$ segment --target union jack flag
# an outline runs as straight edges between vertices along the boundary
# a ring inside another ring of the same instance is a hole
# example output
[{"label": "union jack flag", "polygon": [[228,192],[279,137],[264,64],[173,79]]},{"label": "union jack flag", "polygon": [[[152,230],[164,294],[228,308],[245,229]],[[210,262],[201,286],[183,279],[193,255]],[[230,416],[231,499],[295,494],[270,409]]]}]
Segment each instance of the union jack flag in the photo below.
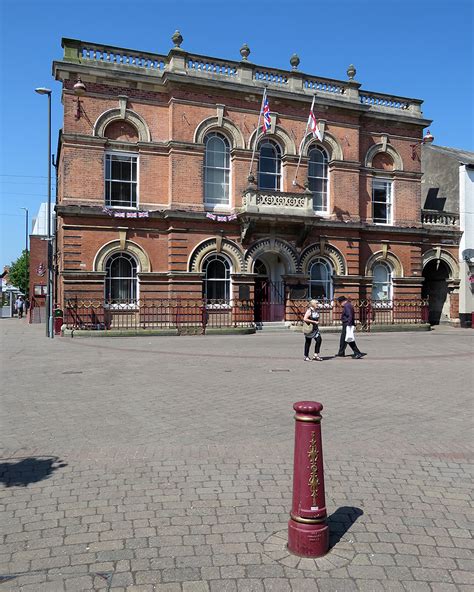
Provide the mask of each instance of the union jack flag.
[{"label": "union jack flag", "polygon": [[268,99],[266,95],[264,96],[262,112],[263,114],[263,121],[262,132],[265,133],[270,129],[271,125],[270,109]]}]

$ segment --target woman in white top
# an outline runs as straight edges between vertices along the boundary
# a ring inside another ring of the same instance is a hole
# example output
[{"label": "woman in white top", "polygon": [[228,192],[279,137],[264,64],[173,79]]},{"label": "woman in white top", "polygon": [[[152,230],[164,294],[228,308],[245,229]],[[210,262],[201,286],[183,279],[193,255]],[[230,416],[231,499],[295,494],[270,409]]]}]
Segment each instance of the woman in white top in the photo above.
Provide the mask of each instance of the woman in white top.
[{"label": "woman in white top", "polygon": [[[305,313],[303,322],[304,324],[313,326],[313,330],[307,334],[305,331],[304,361],[309,361],[314,360],[321,361],[324,359],[319,356],[322,340],[319,330],[318,322],[319,323],[318,301],[314,300],[310,300],[309,307]],[[315,352],[312,358],[309,357],[311,343],[314,338],[315,342]]]}]

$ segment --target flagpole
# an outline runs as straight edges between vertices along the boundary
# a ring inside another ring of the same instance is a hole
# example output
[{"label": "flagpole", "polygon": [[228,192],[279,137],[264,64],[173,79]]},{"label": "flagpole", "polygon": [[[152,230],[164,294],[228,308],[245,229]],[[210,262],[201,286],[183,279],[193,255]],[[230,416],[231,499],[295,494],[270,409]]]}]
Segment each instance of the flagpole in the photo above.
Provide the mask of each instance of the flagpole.
[{"label": "flagpole", "polygon": [[263,109],[264,102],[266,97],[267,88],[265,85],[264,90],[264,92],[262,98],[261,106],[258,119],[256,135],[255,139],[254,144],[251,161],[249,171],[249,176],[251,175],[253,166],[256,148],[258,136],[259,134],[261,117]]},{"label": "flagpole", "polygon": [[[302,157],[302,150],[300,150],[300,154],[294,179],[292,185],[296,187],[296,180],[298,176],[299,169]],[[306,137],[309,125],[309,121],[310,117],[308,115],[307,123],[304,135],[303,138],[303,142],[305,138]],[[315,95],[313,95],[312,104],[311,103],[310,114],[313,110],[315,101]]]}]

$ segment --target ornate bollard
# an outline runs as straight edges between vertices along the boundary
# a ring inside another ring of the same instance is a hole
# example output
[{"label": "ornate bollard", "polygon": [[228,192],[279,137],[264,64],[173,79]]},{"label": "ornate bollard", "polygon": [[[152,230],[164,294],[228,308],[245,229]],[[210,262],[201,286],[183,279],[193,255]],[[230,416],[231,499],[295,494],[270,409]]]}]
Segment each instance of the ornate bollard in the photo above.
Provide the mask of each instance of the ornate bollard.
[{"label": "ornate bollard", "polygon": [[296,411],[295,418],[295,436],[293,494],[292,509],[288,526],[288,548],[290,552],[303,557],[320,557],[326,554],[329,548],[329,528],[326,522],[327,516],[325,502],[323,462],[321,431],[321,411],[324,407],[320,402],[302,401],[294,404],[292,408]]}]

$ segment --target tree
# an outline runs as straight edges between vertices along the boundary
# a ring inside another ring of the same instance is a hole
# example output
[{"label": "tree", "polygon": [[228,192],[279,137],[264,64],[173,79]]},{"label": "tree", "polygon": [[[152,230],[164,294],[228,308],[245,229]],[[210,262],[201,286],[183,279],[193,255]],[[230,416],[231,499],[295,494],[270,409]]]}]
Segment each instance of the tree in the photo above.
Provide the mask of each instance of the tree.
[{"label": "tree", "polygon": [[8,275],[10,284],[18,288],[23,294],[28,294],[29,288],[29,251],[24,250],[19,258],[11,264]]}]

